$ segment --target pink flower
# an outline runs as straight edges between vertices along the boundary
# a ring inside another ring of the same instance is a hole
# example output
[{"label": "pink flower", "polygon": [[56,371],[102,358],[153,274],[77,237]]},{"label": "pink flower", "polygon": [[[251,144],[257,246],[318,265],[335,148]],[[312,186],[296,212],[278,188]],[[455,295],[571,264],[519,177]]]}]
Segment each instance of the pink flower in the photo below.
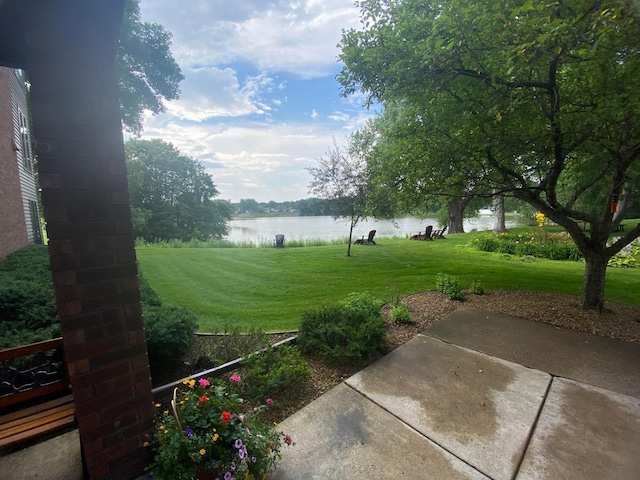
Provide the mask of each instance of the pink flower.
[{"label": "pink flower", "polygon": [[290,435],[286,434],[285,436],[284,434],[284,441],[287,445],[291,445],[293,443]]},{"label": "pink flower", "polygon": [[274,405],[274,400],[272,398],[268,398],[265,400],[266,404],[271,406]]},{"label": "pink flower", "polygon": [[235,374],[234,374],[229,377],[229,379],[230,381],[238,383],[241,381],[241,377],[239,375]]},{"label": "pink flower", "polygon": [[201,387],[206,387],[211,385],[210,381],[205,378],[202,378],[198,380],[198,382]]}]

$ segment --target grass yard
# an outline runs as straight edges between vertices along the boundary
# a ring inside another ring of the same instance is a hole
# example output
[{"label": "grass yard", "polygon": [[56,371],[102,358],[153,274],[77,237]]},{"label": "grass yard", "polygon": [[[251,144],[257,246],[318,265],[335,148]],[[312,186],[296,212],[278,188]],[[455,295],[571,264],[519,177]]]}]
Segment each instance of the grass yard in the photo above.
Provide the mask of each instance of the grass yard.
[{"label": "grass yard", "polygon": [[[480,280],[487,290],[537,290],[580,295],[585,262],[555,261],[482,252],[466,247],[477,233],[447,235],[446,240],[424,241],[380,238],[377,245],[352,245],[352,257],[345,257],[347,245],[312,246],[296,248],[138,248],[137,254],[142,273],[166,304],[186,306],[197,314],[202,332],[221,332],[227,327],[258,328],[267,331],[296,329],[302,312],[332,304],[349,293],[367,291],[386,301],[390,295],[389,285],[404,295],[435,289],[436,274],[443,273],[459,277],[462,286],[467,289],[474,280]],[[640,306],[640,269],[608,268],[605,298],[610,301]]]}]

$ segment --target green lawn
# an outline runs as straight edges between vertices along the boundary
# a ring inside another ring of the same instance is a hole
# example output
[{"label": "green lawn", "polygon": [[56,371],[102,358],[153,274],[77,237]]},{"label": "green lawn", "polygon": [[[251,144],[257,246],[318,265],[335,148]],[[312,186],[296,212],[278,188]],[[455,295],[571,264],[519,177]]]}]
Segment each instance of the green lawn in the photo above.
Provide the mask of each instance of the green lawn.
[{"label": "green lawn", "polygon": [[[499,289],[551,291],[576,295],[580,295],[584,269],[584,262],[527,259],[471,250],[466,246],[476,233],[448,235],[446,239],[429,242],[380,238],[377,245],[352,245],[352,257],[346,257],[346,245],[336,245],[279,249],[269,248],[209,248],[205,249],[173,248],[138,248],[137,254],[142,273],[165,303],[186,306],[197,314],[202,332],[222,331],[225,326],[257,327],[267,331],[296,329],[302,311],[334,303],[350,292],[369,291],[384,301],[389,297],[389,284],[399,289],[403,295],[434,289],[436,274],[443,273],[458,276],[463,287],[468,288],[473,280],[480,280],[488,291]],[[609,269],[607,275],[606,300],[640,306],[640,269]]]}]

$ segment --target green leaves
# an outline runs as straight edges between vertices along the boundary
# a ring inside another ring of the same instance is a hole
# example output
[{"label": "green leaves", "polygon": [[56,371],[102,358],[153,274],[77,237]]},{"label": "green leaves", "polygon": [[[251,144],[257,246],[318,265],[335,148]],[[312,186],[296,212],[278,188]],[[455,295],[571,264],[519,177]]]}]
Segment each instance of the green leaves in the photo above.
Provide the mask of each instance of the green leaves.
[{"label": "green leaves", "polygon": [[171,34],[160,25],[140,21],[139,0],[127,0],[124,15],[119,42],[117,61],[122,121],[128,131],[137,134],[142,130],[142,115],[144,110],[159,113],[166,111],[162,100],[173,100],[179,97],[179,83],[185,78],[170,52]]},{"label": "green leaves", "polygon": [[193,238],[204,240],[211,238],[220,238],[226,234],[226,223],[231,217],[231,206],[226,202],[216,202],[212,199],[219,194],[211,177],[198,161],[183,155],[171,144],[158,139],[148,140],[130,139],[125,145],[131,203],[134,225],[134,235],[148,241],[176,239],[187,241]]}]

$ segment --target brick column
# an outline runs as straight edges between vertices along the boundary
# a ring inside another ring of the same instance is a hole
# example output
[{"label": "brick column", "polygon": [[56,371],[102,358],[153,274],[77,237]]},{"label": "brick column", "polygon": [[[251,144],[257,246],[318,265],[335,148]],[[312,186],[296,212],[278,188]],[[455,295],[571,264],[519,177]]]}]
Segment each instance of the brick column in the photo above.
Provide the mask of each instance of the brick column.
[{"label": "brick column", "polygon": [[52,269],[63,334],[65,354],[70,374],[85,465],[91,479],[129,479],[141,473],[147,460],[142,444],[153,419],[153,402],[140,300],[119,109],[115,57],[124,0],[69,0],[53,2],[46,0],[26,0],[33,8],[27,8],[29,19],[25,21],[33,121]]}]

